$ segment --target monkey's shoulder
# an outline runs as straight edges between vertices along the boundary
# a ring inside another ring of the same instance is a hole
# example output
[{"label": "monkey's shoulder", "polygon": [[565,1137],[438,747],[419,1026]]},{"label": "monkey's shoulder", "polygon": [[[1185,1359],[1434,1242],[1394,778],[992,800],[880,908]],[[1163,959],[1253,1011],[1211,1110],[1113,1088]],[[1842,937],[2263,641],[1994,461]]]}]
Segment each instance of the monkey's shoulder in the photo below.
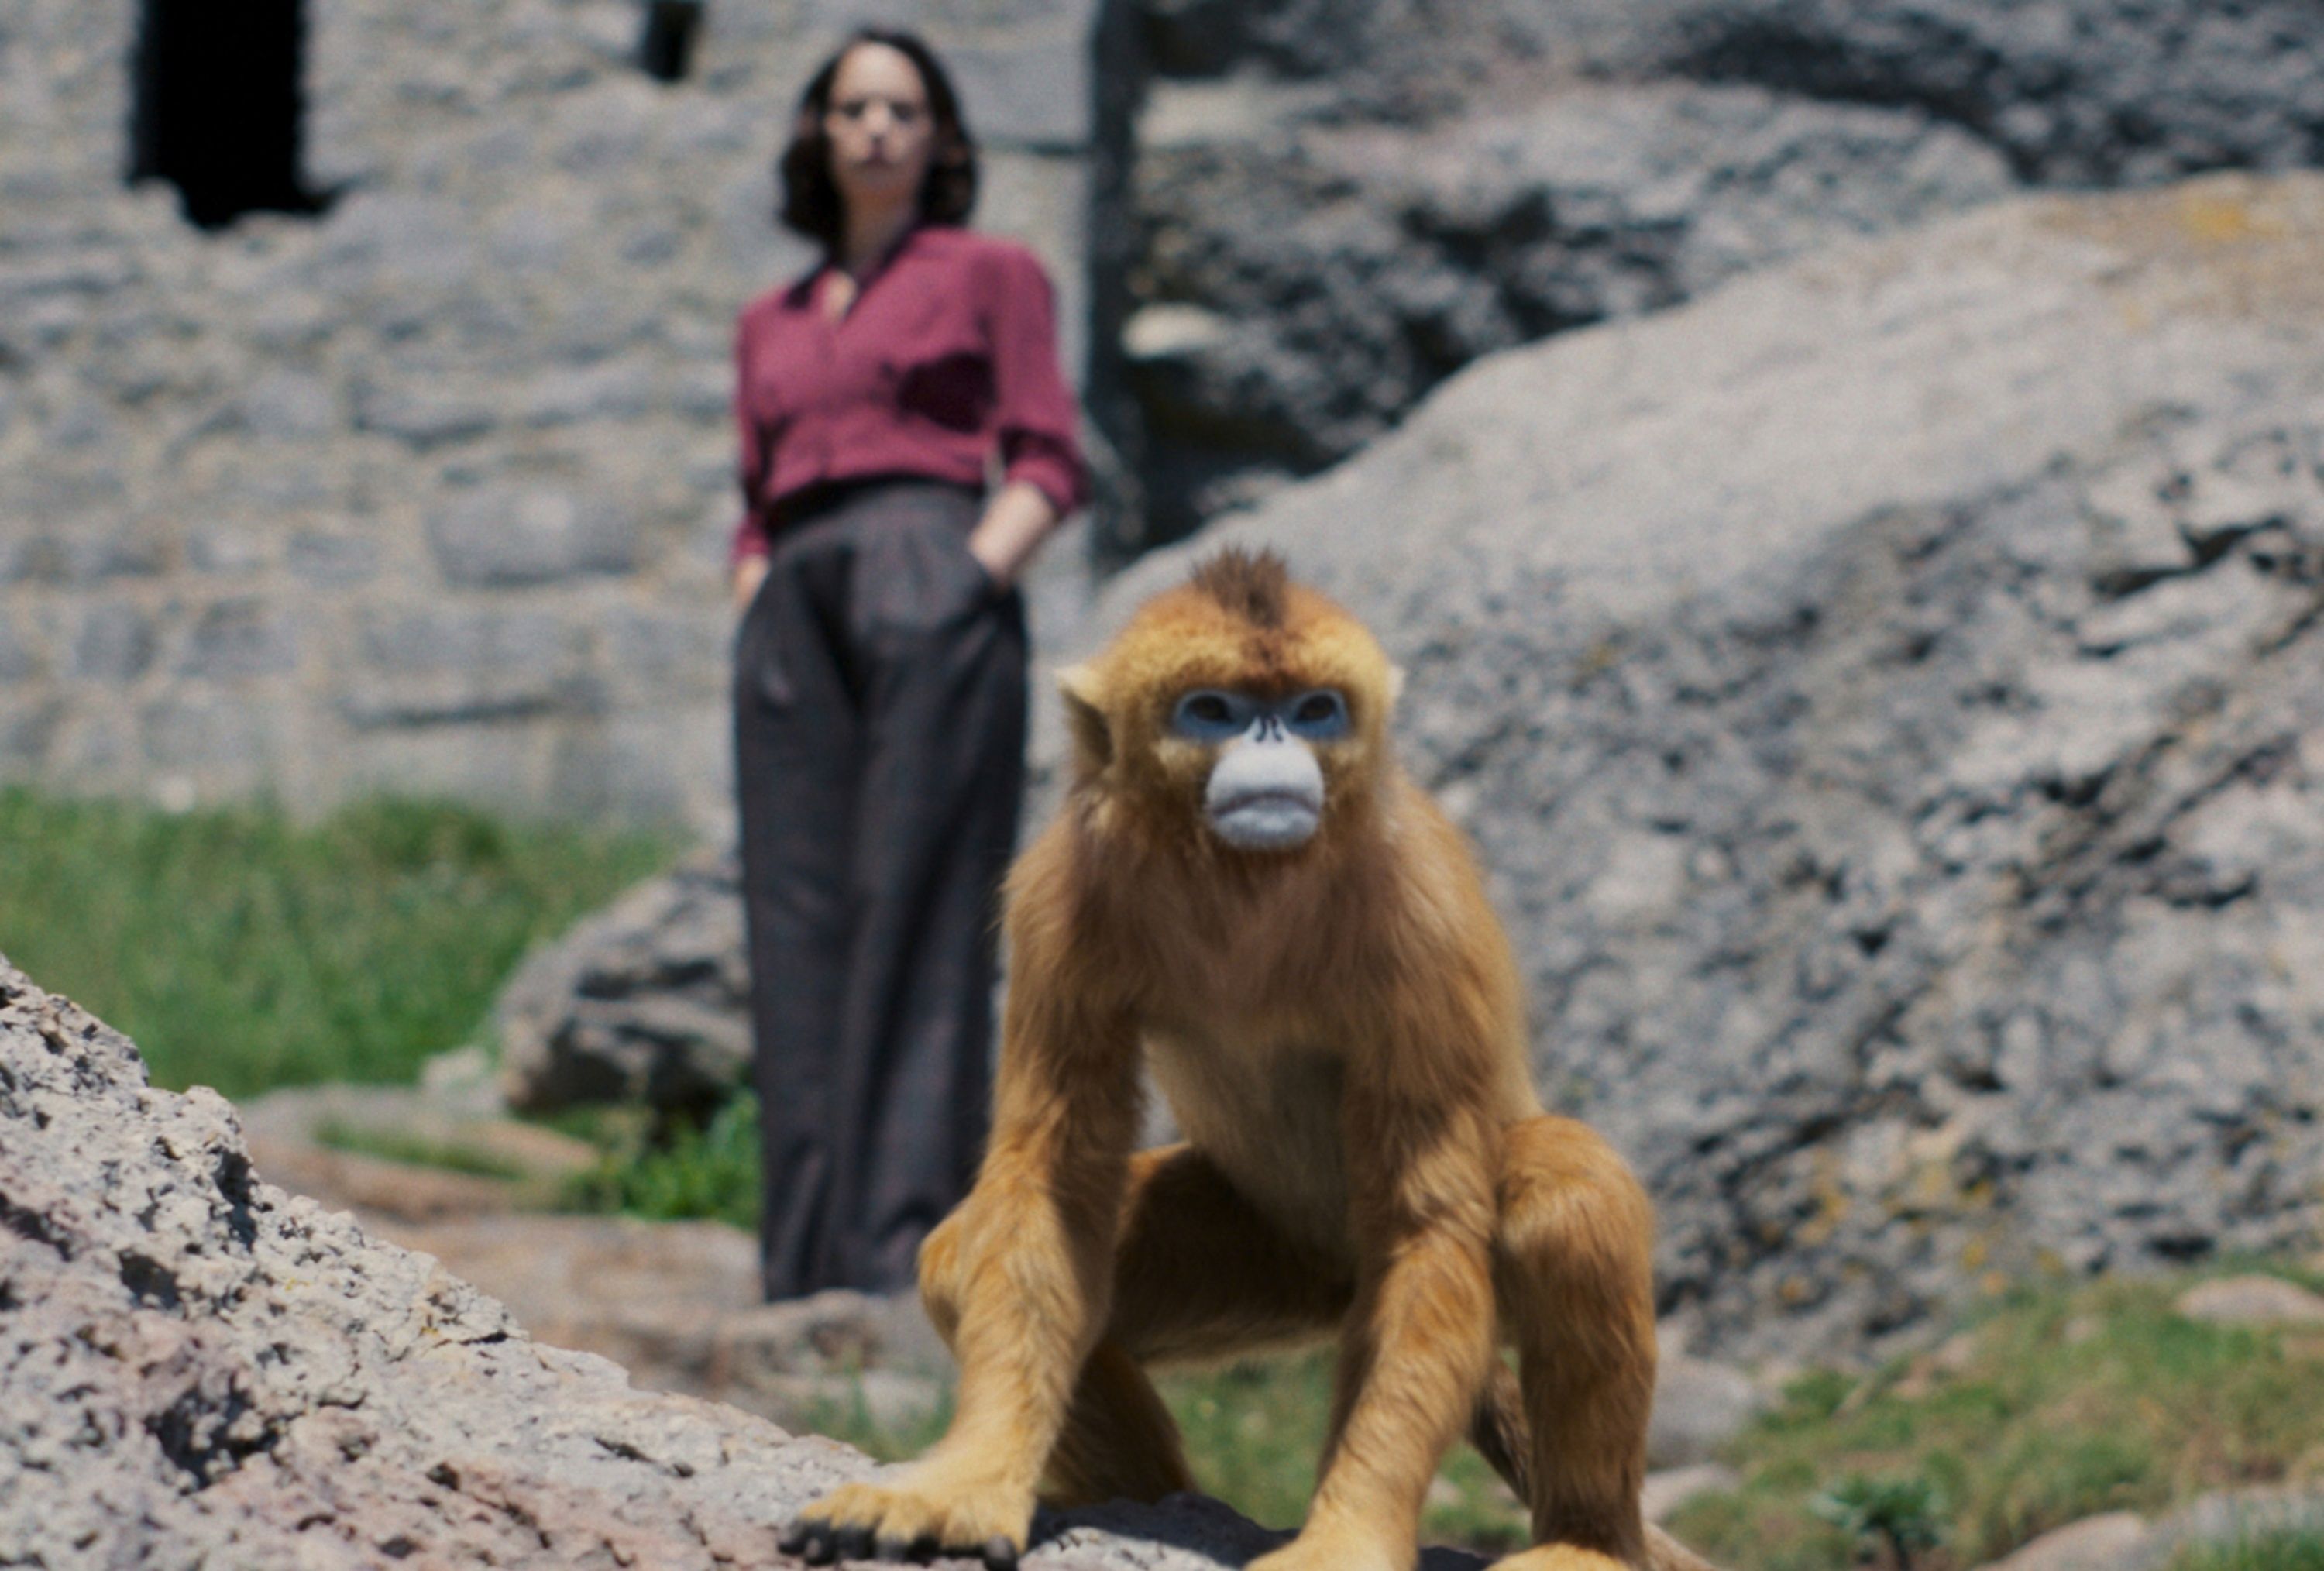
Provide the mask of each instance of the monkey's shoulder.
[{"label": "monkey's shoulder", "polygon": [[1502,928],[1487,895],[1483,875],[1471,841],[1433,797],[1400,774],[1385,789],[1377,838],[1382,874],[1369,881],[1365,892],[1385,925],[1394,929],[1390,941],[1401,954],[1423,953],[1434,961],[1443,950],[1470,951],[1481,940],[1499,948],[1507,946]]}]

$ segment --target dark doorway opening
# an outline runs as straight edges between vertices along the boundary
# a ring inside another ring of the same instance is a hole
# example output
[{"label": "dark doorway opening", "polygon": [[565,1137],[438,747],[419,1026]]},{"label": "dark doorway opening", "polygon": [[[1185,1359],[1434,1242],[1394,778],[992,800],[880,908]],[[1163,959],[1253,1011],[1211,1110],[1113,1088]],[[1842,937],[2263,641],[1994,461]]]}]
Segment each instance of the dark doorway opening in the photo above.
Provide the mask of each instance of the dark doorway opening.
[{"label": "dark doorway opening", "polygon": [[639,54],[641,68],[659,80],[673,82],[684,79],[688,73],[695,43],[700,30],[705,8],[704,0],[648,0]]},{"label": "dark doorway opening", "polygon": [[253,210],[314,214],[327,202],[306,189],[300,172],[304,31],[300,0],[143,0],[136,65],[132,179],[165,179],[179,188],[186,218],[203,228],[217,228]]}]

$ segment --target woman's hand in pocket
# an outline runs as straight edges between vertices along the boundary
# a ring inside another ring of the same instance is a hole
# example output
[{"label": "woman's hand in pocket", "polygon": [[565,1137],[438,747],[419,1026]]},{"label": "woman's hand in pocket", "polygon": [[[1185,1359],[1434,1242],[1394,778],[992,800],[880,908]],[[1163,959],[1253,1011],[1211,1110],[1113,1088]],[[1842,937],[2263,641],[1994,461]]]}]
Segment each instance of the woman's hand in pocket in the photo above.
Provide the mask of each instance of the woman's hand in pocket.
[{"label": "woman's hand in pocket", "polygon": [[1000,590],[1011,587],[1038,546],[1060,519],[1056,509],[1043,492],[1028,482],[1018,481],[1003,485],[991,498],[967,541],[967,550]]}]

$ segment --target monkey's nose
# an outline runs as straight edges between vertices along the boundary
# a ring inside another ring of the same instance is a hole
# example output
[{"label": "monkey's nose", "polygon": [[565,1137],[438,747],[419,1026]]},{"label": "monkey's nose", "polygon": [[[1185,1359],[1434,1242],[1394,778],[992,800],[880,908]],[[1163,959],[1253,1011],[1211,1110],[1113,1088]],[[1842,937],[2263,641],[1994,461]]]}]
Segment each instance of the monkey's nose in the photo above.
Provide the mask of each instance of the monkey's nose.
[{"label": "monkey's nose", "polygon": [[1307,842],[1319,829],[1324,797],[1322,770],[1312,750],[1304,743],[1289,740],[1266,743],[1239,742],[1229,745],[1215,762],[1205,790],[1205,814],[1213,830],[1231,846],[1251,850],[1289,850]]}]

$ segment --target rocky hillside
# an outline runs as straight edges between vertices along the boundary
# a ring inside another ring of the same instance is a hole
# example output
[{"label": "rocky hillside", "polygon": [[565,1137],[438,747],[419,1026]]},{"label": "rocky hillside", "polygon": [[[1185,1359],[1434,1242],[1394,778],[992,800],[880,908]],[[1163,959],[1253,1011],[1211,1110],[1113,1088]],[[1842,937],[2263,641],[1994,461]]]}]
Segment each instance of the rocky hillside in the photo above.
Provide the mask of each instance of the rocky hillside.
[{"label": "rocky hillside", "polygon": [[1123,420],[1148,452],[1155,533],[1163,537],[1347,454],[1397,420],[1434,384],[1479,356],[1570,328],[1690,299],[1737,273],[2030,187],[2150,184],[2220,167],[2289,168],[2324,161],[2324,15],[2293,0],[1648,0],[1626,4],[1489,0],[1454,7],[1397,0],[1142,0],[1145,88],[1120,205],[1135,236],[1121,259]]},{"label": "rocky hillside", "polygon": [[[774,1550],[774,1526],[833,1483],[869,1471],[863,1456],[707,1401],[635,1391],[617,1364],[531,1341],[499,1304],[444,1272],[430,1257],[370,1238],[351,1218],[285,1194],[254,1173],[233,1111],[214,1094],[151,1091],[133,1045],[0,960],[0,1565],[253,1571],[407,1566],[625,1566],[687,1571],[796,1565]],[[1245,1560],[1273,1539],[1222,1507],[1189,1496],[1161,1509],[1113,1508],[1049,1521],[1027,1566],[1081,1571],[1195,1571]],[[1438,1551],[1427,1571],[1474,1571],[1475,1557]]]},{"label": "rocky hillside", "polygon": [[[2314,1234],[2324,1158],[2324,180],[2222,177],[2135,197],[2019,199],[1894,239],[1835,250],[1649,319],[1579,333],[1484,362],[1357,459],[1197,541],[1268,543],[1371,621],[1406,667],[1408,760],[1475,834],[1530,975],[1542,1085],[1633,1154],[1663,1208],[1665,1302],[1729,1351],[1874,1344],[1992,1271],[2092,1271],[2272,1246]],[[1149,559],[1110,591],[1105,621],[1185,570],[1185,550]]]}]

